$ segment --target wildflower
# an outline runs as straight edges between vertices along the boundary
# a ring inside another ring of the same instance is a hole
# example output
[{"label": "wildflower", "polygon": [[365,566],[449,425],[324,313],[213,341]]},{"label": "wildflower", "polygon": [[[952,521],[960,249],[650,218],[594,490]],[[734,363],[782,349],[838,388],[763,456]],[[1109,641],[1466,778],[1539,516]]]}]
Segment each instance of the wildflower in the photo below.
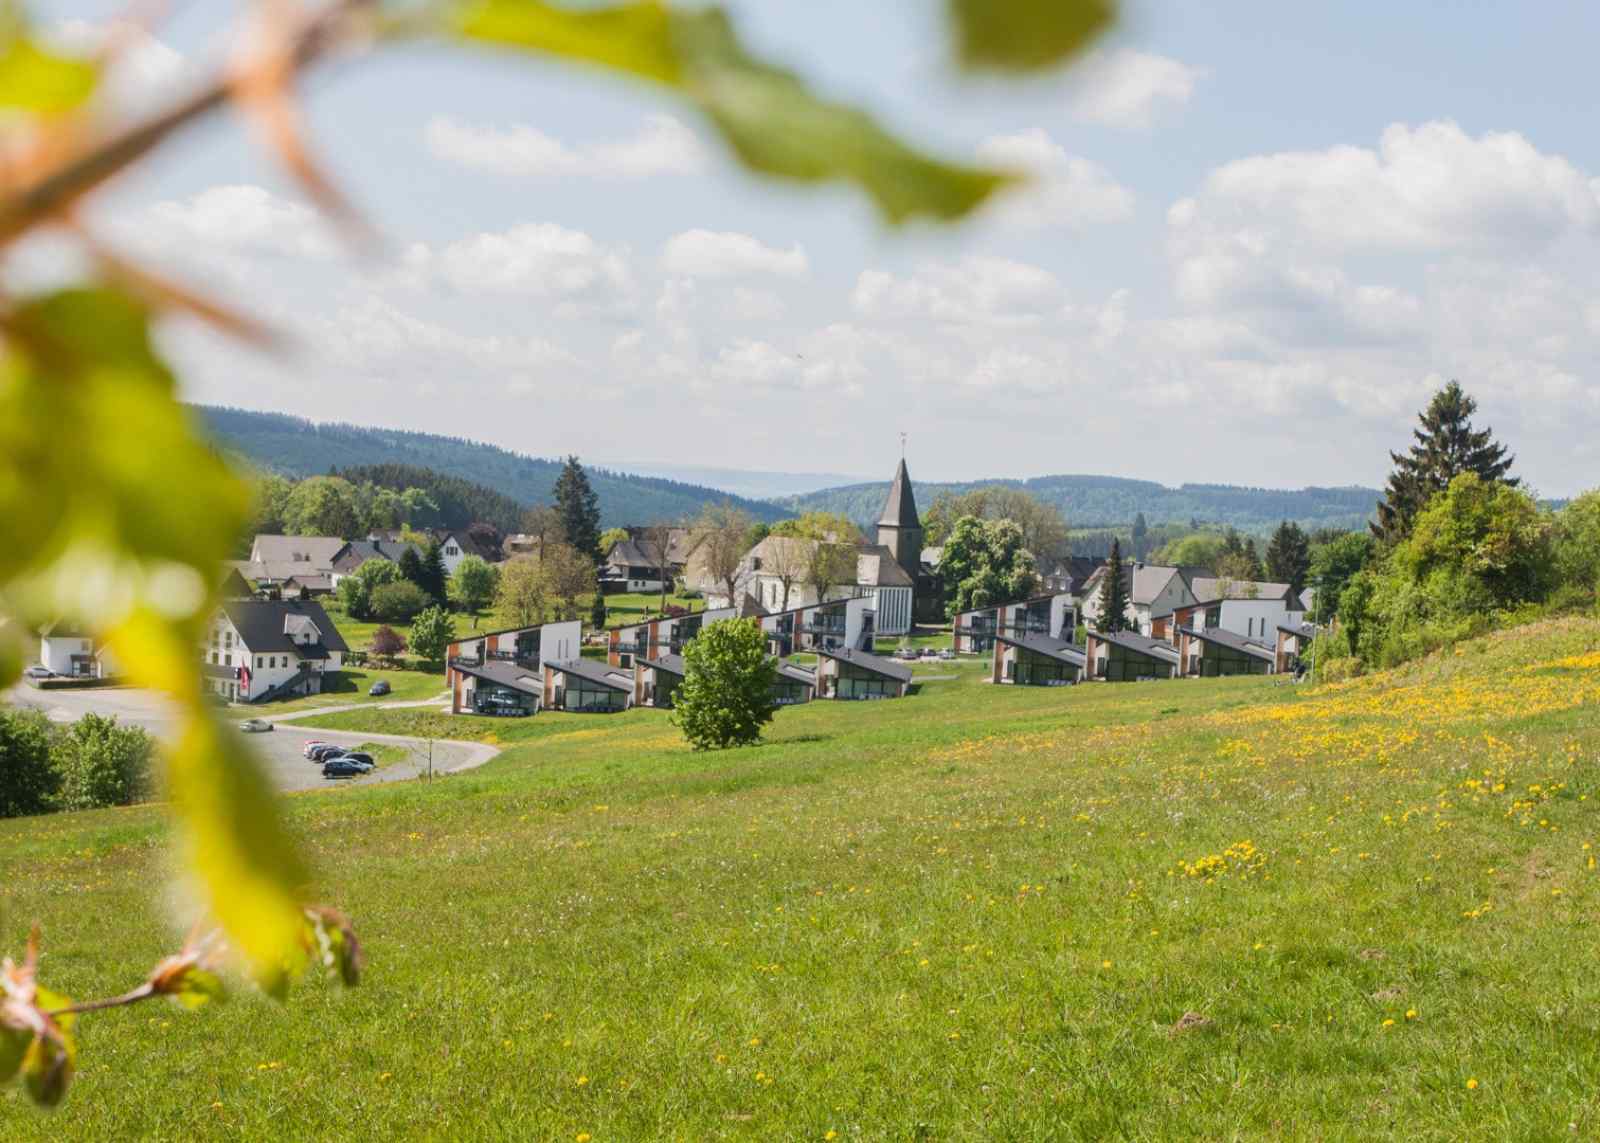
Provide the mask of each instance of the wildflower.
[{"label": "wildflower", "polygon": [[589,1078],[585,1075],[580,1075],[576,1081],[576,1086],[580,1087],[585,1086],[589,1083]]},{"label": "wildflower", "polygon": [[1408,1020],[1413,1020],[1418,1018],[1418,1012],[1414,1009],[1408,1009],[1405,1014],[1405,1018]]},{"label": "wildflower", "polygon": [[577,1143],[589,1143],[592,1138],[591,1134],[587,1132],[578,1132],[575,1138]]},{"label": "wildflower", "polygon": [[837,1130],[830,1129],[825,1133],[823,1137],[825,1141],[831,1141],[837,1139],[838,1135]]},{"label": "wildflower", "polygon": [[948,1040],[955,1041],[960,1039],[960,1031],[952,1031],[948,1036]]},{"label": "wildflower", "polygon": [[1390,1027],[1395,1024],[1395,1020],[1391,1018],[1387,1018],[1382,1021],[1382,1027]]},{"label": "wildflower", "polygon": [[1104,969],[1110,969],[1112,966],[1112,960],[1106,959],[1101,962],[1101,967]]},{"label": "wildflower", "polygon": [[756,1047],[761,1046],[762,1042],[761,1037],[752,1037],[749,1042],[749,1046]]},{"label": "wildflower", "polygon": [[1469,1078],[1466,1082],[1466,1088],[1469,1090],[1476,1090],[1478,1086],[1478,1080],[1475,1078]]}]

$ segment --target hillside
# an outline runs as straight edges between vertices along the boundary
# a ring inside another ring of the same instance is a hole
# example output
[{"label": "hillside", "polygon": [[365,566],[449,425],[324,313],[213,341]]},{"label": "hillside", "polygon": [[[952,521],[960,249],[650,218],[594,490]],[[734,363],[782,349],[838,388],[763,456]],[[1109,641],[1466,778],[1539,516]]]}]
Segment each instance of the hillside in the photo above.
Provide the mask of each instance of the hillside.
[{"label": "hillside", "polygon": [[[979,685],[976,665],[939,665],[907,699],[784,709],[762,748],[694,754],[659,711],[472,720],[401,709],[322,716],[346,729],[496,738],[507,750],[482,770],[438,780],[293,797],[288,813],[316,868],[312,892],[354,916],[371,961],[359,990],[302,984],[283,1007],[251,997],[191,1014],[154,1006],[81,1018],[80,1074],[60,1111],[41,1116],[12,1089],[0,1096],[3,1138],[205,1138],[874,1139],[1591,1139],[1600,1129],[1593,931],[1600,881],[1590,864],[1600,758],[1600,621],[1572,620],[1506,632],[1394,672],[1313,690],[1259,678],[1040,689]],[[180,931],[170,918],[162,810],[150,807],[0,823],[7,860],[5,951],[16,953],[29,920],[43,923],[46,982],[77,998],[125,989]]]},{"label": "hillside", "polygon": [[[266,469],[292,476],[323,475],[332,469],[393,464],[416,466],[486,486],[524,505],[548,503],[561,461],[528,457],[492,445],[425,433],[360,427],[346,424],[320,424],[288,415],[203,406],[198,409],[219,445]],[[695,516],[705,505],[731,499],[760,520],[775,521],[785,513],[769,502],[744,499],[707,487],[589,468],[590,479],[599,499],[602,527],[685,519]]]},{"label": "hillside", "polygon": [[[1149,524],[1199,522],[1234,526],[1244,532],[1265,532],[1286,518],[1307,527],[1355,529],[1364,525],[1380,495],[1379,490],[1357,487],[1286,490],[1189,483],[1174,489],[1151,481],[1088,475],[1056,475],[1023,480],[991,480],[957,483],[916,483],[918,507],[925,510],[942,490],[960,494],[983,486],[1004,485],[1020,488],[1059,508],[1071,527],[1129,526],[1137,513],[1143,512]],[[864,526],[876,520],[887,494],[888,482],[851,485],[782,500],[792,510],[840,511]]]}]

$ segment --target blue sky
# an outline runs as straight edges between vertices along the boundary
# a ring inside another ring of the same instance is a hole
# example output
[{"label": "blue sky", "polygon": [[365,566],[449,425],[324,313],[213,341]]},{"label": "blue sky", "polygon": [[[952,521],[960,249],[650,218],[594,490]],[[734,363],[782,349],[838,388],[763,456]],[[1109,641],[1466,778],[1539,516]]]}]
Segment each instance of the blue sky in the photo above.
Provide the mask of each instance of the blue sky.
[{"label": "blue sky", "polygon": [[[918,477],[952,479],[1076,472],[1273,486],[1379,481],[1428,392],[1452,376],[1467,385],[1541,493],[1564,496],[1594,484],[1600,414],[1596,171],[1589,55],[1600,21],[1593,6],[1378,5],[1136,4],[1094,57],[1056,77],[1013,84],[953,75],[934,2],[733,4],[746,38],[837,94],[869,105],[904,134],[953,157],[986,156],[1037,171],[1035,186],[958,229],[887,231],[854,191],[799,192],[738,173],[690,112],[655,93],[552,65],[459,48],[412,47],[345,62],[310,85],[307,102],[319,153],[386,237],[384,258],[350,258],[273,166],[231,123],[205,128],[98,204],[95,220],[107,239],[257,308],[296,337],[296,355],[269,359],[180,324],[165,335],[193,399],[474,437],[538,455],[877,475],[891,467],[904,429]],[[118,89],[149,100],[211,67],[234,5],[188,4],[129,60]],[[120,4],[50,4],[63,39],[88,43]]]}]

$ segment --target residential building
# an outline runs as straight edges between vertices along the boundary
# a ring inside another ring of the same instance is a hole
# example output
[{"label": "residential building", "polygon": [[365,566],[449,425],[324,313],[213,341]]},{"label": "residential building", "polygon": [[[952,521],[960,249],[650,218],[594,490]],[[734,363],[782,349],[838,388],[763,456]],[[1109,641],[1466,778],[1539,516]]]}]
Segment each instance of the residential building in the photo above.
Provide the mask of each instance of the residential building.
[{"label": "residential building", "polygon": [[1178,670],[1179,653],[1169,642],[1129,631],[1115,632],[1099,632],[1090,627],[1087,633],[1085,651],[1087,678],[1114,682],[1139,681],[1173,677]]},{"label": "residential building", "polygon": [[1222,629],[1262,642],[1269,642],[1279,624],[1297,624],[1303,619],[1304,613],[1299,595],[1288,584],[1201,576],[1189,578],[1193,600],[1175,611],[1172,618],[1175,626],[1199,629]]},{"label": "residential building", "polygon": [[784,657],[798,652],[820,650],[871,650],[876,633],[875,616],[867,596],[853,596],[821,603],[814,603],[760,616],[759,621],[768,638],[769,649],[777,656]]},{"label": "residential building", "polygon": [[1279,624],[1274,633],[1274,671],[1279,674],[1296,674],[1301,670],[1302,657],[1309,648],[1317,633],[1316,627],[1309,623]]},{"label": "residential building", "polygon": [[1042,633],[1027,632],[1016,634],[997,633],[993,638],[993,668],[991,681],[997,683],[1052,686],[1073,684],[1081,679],[1087,663],[1086,649],[1067,640]]},{"label": "residential building", "polygon": [[797,705],[811,702],[816,697],[817,673],[797,665],[780,661],[776,663],[777,673],[771,692],[774,704],[778,706]]},{"label": "residential building", "polygon": [[[1189,574],[1209,574],[1199,569],[1186,569],[1180,567],[1132,563],[1123,566],[1128,584],[1128,604],[1125,617],[1132,628],[1145,635],[1151,634],[1151,617],[1172,613],[1177,607],[1196,602],[1189,580]],[[1107,568],[1104,564],[1084,582],[1081,593],[1083,622],[1093,627],[1101,616],[1101,587]]]},{"label": "residential building", "polygon": [[596,660],[575,658],[561,661],[549,661],[544,664],[544,686],[542,705],[543,709],[578,713],[613,713],[625,710],[631,703],[634,687],[632,672],[622,672]]},{"label": "residential building", "polygon": [[446,654],[446,678],[452,697],[452,713],[525,715],[537,712],[543,693],[542,665],[545,659],[568,659],[581,654],[581,621],[571,620],[467,635],[449,644]]},{"label": "residential building", "polygon": [[200,648],[207,689],[231,701],[254,702],[321,693],[325,674],[340,670],[348,647],[320,604],[310,601],[268,600],[225,600],[209,626],[206,643]]},{"label": "residential building", "polygon": [[706,624],[736,616],[734,608],[719,608],[676,616],[662,616],[639,623],[608,630],[607,658],[610,666],[629,668],[640,658],[655,659],[666,653],[679,654],[684,646],[698,634]]},{"label": "residential building", "polygon": [[415,550],[420,557],[422,553],[422,547],[413,541],[379,538],[348,542],[334,558],[329,576],[335,589],[344,578],[354,574],[366,563],[375,558],[398,563],[406,551]]},{"label": "residential building", "polygon": [[912,670],[905,665],[863,651],[851,649],[832,650],[819,648],[816,676],[816,695],[821,698],[852,700],[867,700],[903,697],[908,691],[912,676]]},{"label": "residential building", "polygon": [[686,668],[683,658],[676,654],[663,654],[656,658],[638,658],[633,662],[634,682],[634,705],[668,709],[672,707],[673,694],[684,679]]},{"label": "residential building", "polygon": [[664,584],[670,589],[672,570],[665,548],[659,555],[650,549],[649,543],[631,537],[613,544],[606,557],[600,573],[601,590],[608,593],[636,592],[641,593],[661,592]]},{"label": "residential building", "polygon": [[282,582],[279,588],[280,597],[289,600],[307,600],[330,595],[334,589],[332,576],[319,574],[297,574],[289,577]]},{"label": "residential building", "polygon": [[331,575],[334,561],[347,542],[341,538],[334,537],[258,534],[254,539],[249,557],[246,561],[233,561],[232,566],[259,588],[279,589],[291,577],[302,575]]},{"label": "residential building", "polygon": [[1078,607],[1076,598],[1071,592],[1057,592],[1015,602],[971,609],[958,613],[953,620],[953,646],[957,653],[987,654],[993,650],[996,635],[1042,634],[1070,643],[1078,624]]},{"label": "residential building", "polygon": [[75,678],[107,679],[116,676],[115,662],[106,646],[99,642],[87,627],[59,620],[40,630],[39,664],[57,676]]},{"label": "residential building", "polygon": [[1270,674],[1274,670],[1275,646],[1221,627],[1205,628],[1177,628],[1177,646],[1180,674],[1189,677],[1214,677],[1247,674]]}]

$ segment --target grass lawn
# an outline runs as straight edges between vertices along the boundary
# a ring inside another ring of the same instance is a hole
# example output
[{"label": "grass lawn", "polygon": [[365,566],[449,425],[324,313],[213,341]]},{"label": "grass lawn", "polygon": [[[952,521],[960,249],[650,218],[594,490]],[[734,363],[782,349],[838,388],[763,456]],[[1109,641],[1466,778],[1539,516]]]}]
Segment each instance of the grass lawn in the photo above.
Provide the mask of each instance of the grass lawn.
[{"label": "grass lawn", "polygon": [[[347,705],[356,703],[373,705],[398,702],[418,701],[447,696],[448,688],[442,673],[407,670],[348,667],[324,675],[324,693],[303,698],[263,704],[235,704],[223,710],[225,717],[239,719],[260,717],[270,719],[290,713],[327,706]],[[372,684],[380,680],[388,681],[391,691],[388,695],[372,696],[368,693]]]},{"label": "grass lawn", "polygon": [[[374,734],[429,728],[504,742],[501,757],[470,774],[289,799],[289,816],[317,870],[312,894],[353,914],[371,954],[367,980],[353,992],[311,980],[283,1007],[250,995],[194,1014],[147,1006],[82,1019],[79,1076],[61,1111],[43,1117],[10,1088],[0,1095],[0,1138],[340,1138],[628,1139],[1593,1138],[1600,1133],[1600,975],[1594,970],[1600,739],[1600,621],[1568,620],[1499,634],[1390,674],[1310,690],[1262,678],[1045,688],[990,686],[969,668],[893,702],[816,704],[781,711],[760,748],[696,755],[657,711],[489,720],[371,709],[316,720]],[[46,983],[77,998],[123,990],[174,943],[161,810],[148,807],[0,823],[2,946],[17,953],[31,919],[44,924]]]},{"label": "grass lawn", "polygon": [[[623,626],[642,621],[661,612],[661,596],[657,593],[642,594],[632,593],[606,595],[607,616],[606,623],[607,627]],[[704,598],[685,598],[670,593],[667,597],[667,604],[684,608],[690,611],[700,611],[705,609]],[[584,617],[586,625],[593,596],[586,597],[580,612]]]}]

